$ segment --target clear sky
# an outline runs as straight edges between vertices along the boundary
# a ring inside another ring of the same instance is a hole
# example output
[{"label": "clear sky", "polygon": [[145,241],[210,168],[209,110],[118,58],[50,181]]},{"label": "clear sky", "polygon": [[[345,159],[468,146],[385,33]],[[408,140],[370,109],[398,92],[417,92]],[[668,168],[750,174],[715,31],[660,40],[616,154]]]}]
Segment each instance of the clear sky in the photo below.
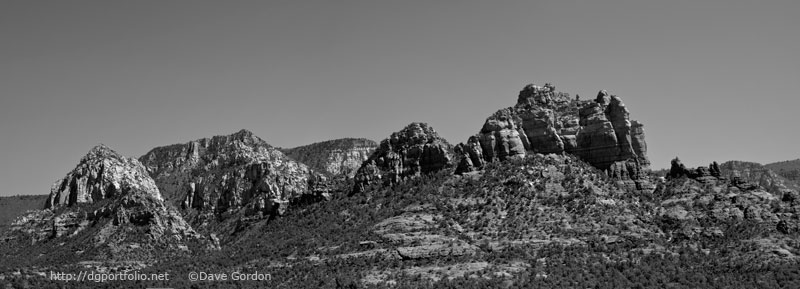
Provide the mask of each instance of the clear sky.
[{"label": "clear sky", "polygon": [[512,106],[524,84],[552,82],[561,91],[593,98],[601,88],[622,97],[634,118],[644,123],[653,168],[666,167],[675,155],[691,166],[734,159],[765,163],[800,158],[798,82],[800,78],[800,1],[409,1],[299,1],[27,1],[1,1],[0,11],[0,195],[46,194],[54,181],[64,176],[90,148],[101,142],[127,156],[140,156],[153,147],[249,129],[275,146],[290,147],[343,137],[365,137],[379,141],[413,121],[428,122],[450,142],[459,143],[479,130],[486,117],[500,108]]}]

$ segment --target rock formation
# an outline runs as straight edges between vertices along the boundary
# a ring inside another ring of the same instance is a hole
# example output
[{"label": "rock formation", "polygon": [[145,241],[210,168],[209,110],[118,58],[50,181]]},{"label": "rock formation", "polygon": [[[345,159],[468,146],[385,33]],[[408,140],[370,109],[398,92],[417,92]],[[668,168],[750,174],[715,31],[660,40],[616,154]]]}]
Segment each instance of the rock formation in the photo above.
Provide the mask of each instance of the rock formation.
[{"label": "rock formation", "polygon": [[90,203],[97,202],[120,195],[124,195],[127,191],[136,191],[149,192],[153,194],[152,198],[162,200],[155,184],[139,161],[131,158],[123,157],[104,145],[97,145],[88,154],[81,159],[77,167],[61,180],[56,182],[52,187],[45,208],[73,205],[79,203]]},{"label": "rock formation", "polygon": [[697,180],[701,182],[711,182],[719,180],[726,180],[721,175],[719,165],[716,161],[711,163],[708,167],[701,166],[693,169],[687,168],[677,157],[672,160],[670,169],[666,176],[667,179],[676,179],[684,177]]},{"label": "rock formation", "polygon": [[64,237],[74,237],[93,228],[92,235],[92,246],[107,245],[115,255],[125,254],[122,245],[133,242],[139,245],[143,240],[152,248],[163,246],[170,248],[188,248],[185,242],[203,240],[188,224],[173,207],[166,205],[154,181],[150,178],[142,164],[135,159],[122,156],[104,145],[99,145],[91,150],[67,176],[54,184],[43,210],[33,211],[19,218],[12,224],[11,232],[21,234],[35,242]]},{"label": "rock formation", "polygon": [[[578,98],[571,98],[568,94],[555,91],[555,86],[549,83],[542,87],[531,84],[526,86],[520,91],[516,105],[499,111],[488,118],[478,134],[470,138],[467,144],[458,146],[457,152],[460,156],[458,173],[480,169],[482,162],[490,162],[516,156],[524,156],[528,152],[545,154],[552,153],[572,153],[615,178],[637,180],[643,178],[643,170],[650,165],[646,155],[647,146],[645,142],[643,124],[629,119],[629,112],[620,98],[609,94],[604,90],[599,92],[595,100],[582,101]],[[483,160],[477,162],[474,156],[476,139],[479,144]],[[469,155],[469,161],[463,159]]]},{"label": "rock formation", "polygon": [[240,212],[250,215],[264,216],[284,212],[289,202],[302,199],[327,197],[327,192],[314,190],[315,184],[324,181],[324,177],[314,172],[305,165],[294,161],[246,129],[233,134],[200,139],[186,143],[155,148],[140,158],[167,201],[189,211],[193,210],[198,213],[196,218],[190,221],[201,223]]},{"label": "rock formation", "polygon": [[344,176],[352,178],[363,162],[366,161],[378,145],[376,142],[367,139],[345,138],[334,140],[320,142],[309,145],[283,150],[284,153],[291,158],[307,165],[318,172],[324,173],[331,177]]},{"label": "rock formation", "polygon": [[366,186],[376,183],[390,184],[395,183],[404,178],[438,171],[450,165],[452,157],[452,149],[449,143],[438,135],[434,129],[424,123],[415,123],[410,124],[401,130],[392,134],[389,138],[383,140],[373,154],[364,162],[355,175],[354,193],[363,191]]}]

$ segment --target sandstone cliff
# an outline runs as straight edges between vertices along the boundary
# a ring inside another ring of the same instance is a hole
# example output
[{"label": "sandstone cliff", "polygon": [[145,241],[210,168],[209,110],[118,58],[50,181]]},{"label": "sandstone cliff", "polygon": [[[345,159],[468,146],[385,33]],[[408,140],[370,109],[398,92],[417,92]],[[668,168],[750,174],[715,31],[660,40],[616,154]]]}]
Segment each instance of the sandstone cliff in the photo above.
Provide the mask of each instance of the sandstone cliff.
[{"label": "sandstone cliff", "polygon": [[354,192],[360,192],[368,185],[378,183],[388,184],[395,183],[404,178],[438,171],[450,165],[452,158],[452,149],[450,144],[438,135],[434,129],[427,124],[414,122],[410,124],[401,130],[392,134],[389,138],[383,140],[373,154],[364,162],[355,175],[355,181]]},{"label": "sandstone cliff", "polygon": [[345,138],[343,139],[331,140],[293,148],[281,150],[291,158],[307,165],[318,172],[326,174],[330,177],[344,176],[352,178],[363,162],[367,160],[374,150],[377,148],[378,144],[371,140],[360,138]]},{"label": "sandstone cliff", "polygon": [[613,177],[624,180],[636,180],[644,178],[643,170],[650,165],[646,155],[647,148],[642,124],[629,118],[629,112],[620,98],[601,90],[595,100],[582,101],[577,97],[572,99],[568,94],[555,91],[555,87],[549,83],[542,87],[531,84],[524,87],[518,97],[517,104],[513,107],[502,109],[488,118],[479,133],[469,139],[467,143],[458,145],[456,151],[460,156],[458,172],[461,173],[482,168],[482,163],[535,153],[573,153]]},{"label": "sandstone cliff", "polygon": [[232,214],[243,213],[250,216],[261,216],[284,213],[289,202],[305,198],[322,198],[328,195],[319,185],[324,182],[324,177],[304,165],[291,159],[246,129],[233,134],[200,139],[186,143],[155,148],[140,158],[142,162],[167,201],[185,210],[183,214],[192,214],[191,222],[204,223],[209,220],[224,219]]}]

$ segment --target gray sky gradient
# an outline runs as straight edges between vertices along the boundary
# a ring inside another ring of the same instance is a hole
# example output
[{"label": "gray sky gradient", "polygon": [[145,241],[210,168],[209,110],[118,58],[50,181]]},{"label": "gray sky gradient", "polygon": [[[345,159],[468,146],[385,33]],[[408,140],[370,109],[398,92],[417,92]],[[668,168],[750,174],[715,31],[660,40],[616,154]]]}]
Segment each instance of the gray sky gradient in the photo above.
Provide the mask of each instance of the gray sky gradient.
[{"label": "gray sky gradient", "polygon": [[735,159],[766,163],[800,157],[798,146],[800,59],[800,1],[337,1],[3,1],[0,9],[0,195],[47,193],[53,181],[64,176],[91,147],[103,142],[126,156],[140,156],[153,147],[249,129],[275,146],[291,147],[340,137],[365,137],[379,141],[414,120],[427,122],[454,144],[477,132],[487,115],[514,104],[519,90],[526,84],[552,82],[561,91],[592,98],[602,88],[622,97],[635,119],[644,123],[653,168],[666,167],[675,155],[691,166]]}]

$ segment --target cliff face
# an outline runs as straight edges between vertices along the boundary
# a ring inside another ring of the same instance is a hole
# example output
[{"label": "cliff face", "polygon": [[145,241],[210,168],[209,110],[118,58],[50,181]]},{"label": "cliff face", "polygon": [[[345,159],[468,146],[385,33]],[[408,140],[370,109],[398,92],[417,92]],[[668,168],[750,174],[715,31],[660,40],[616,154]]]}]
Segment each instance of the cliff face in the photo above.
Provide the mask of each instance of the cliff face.
[{"label": "cliff face", "polygon": [[290,201],[306,198],[324,197],[326,193],[316,186],[324,181],[323,177],[302,164],[290,159],[282,153],[248,131],[243,130],[234,134],[200,139],[186,143],[156,148],[144,155],[140,159],[167,201],[195,214],[191,222],[200,222],[244,211],[248,215],[263,216],[273,214],[282,214]]},{"label": "cliff face", "polygon": [[352,178],[363,162],[367,160],[372,153],[378,146],[376,142],[366,139],[346,138],[321,142],[299,147],[283,150],[284,153],[291,158],[307,165],[317,171],[326,174],[330,177],[344,176]]},{"label": "cliff face", "polygon": [[449,143],[438,135],[433,128],[424,123],[411,123],[403,129],[394,133],[388,138],[383,140],[370,157],[364,162],[355,175],[355,181],[354,192],[363,191],[364,187],[374,183],[392,184],[404,178],[438,171],[450,165],[452,158],[452,149]]},{"label": "cliff face", "polygon": [[[577,97],[573,99],[568,94],[555,91],[555,87],[550,84],[540,87],[532,84],[525,87],[519,94],[517,104],[513,107],[500,110],[488,118],[479,133],[469,139],[467,143],[457,146],[460,157],[458,173],[482,168],[483,163],[518,156],[524,156],[528,153],[572,153],[596,167],[609,173],[613,177],[636,180],[643,177],[643,169],[650,165],[646,153],[647,147],[645,142],[643,124],[629,119],[629,112],[620,98],[601,91],[595,100],[582,101]],[[479,160],[474,157],[479,150],[483,160]]]},{"label": "cliff face", "polygon": [[[144,244],[150,249],[168,250],[180,248],[188,250],[187,242],[205,240],[193,230],[174,208],[166,205],[155,183],[147,173],[143,165],[135,159],[122,156],[105,146],[101,145],[92,149],[66,177],[56,182],[53,187],[43,210],[33,211],[18,218],[11,226],[11,234],[20,234],[35,243],[57,238],[71,238],[88,234],[92,241],[90,245],[104,248],[99,251],[103,254],[111,254],[113,258],[122,258],[129,253],[136,254],[132,251],[128,252],[125,245],[131,243]],[[155,254],[155,250],[151,251],[143,250],[145,254]],[[215,244],[207,243],[214,249]]]}]

